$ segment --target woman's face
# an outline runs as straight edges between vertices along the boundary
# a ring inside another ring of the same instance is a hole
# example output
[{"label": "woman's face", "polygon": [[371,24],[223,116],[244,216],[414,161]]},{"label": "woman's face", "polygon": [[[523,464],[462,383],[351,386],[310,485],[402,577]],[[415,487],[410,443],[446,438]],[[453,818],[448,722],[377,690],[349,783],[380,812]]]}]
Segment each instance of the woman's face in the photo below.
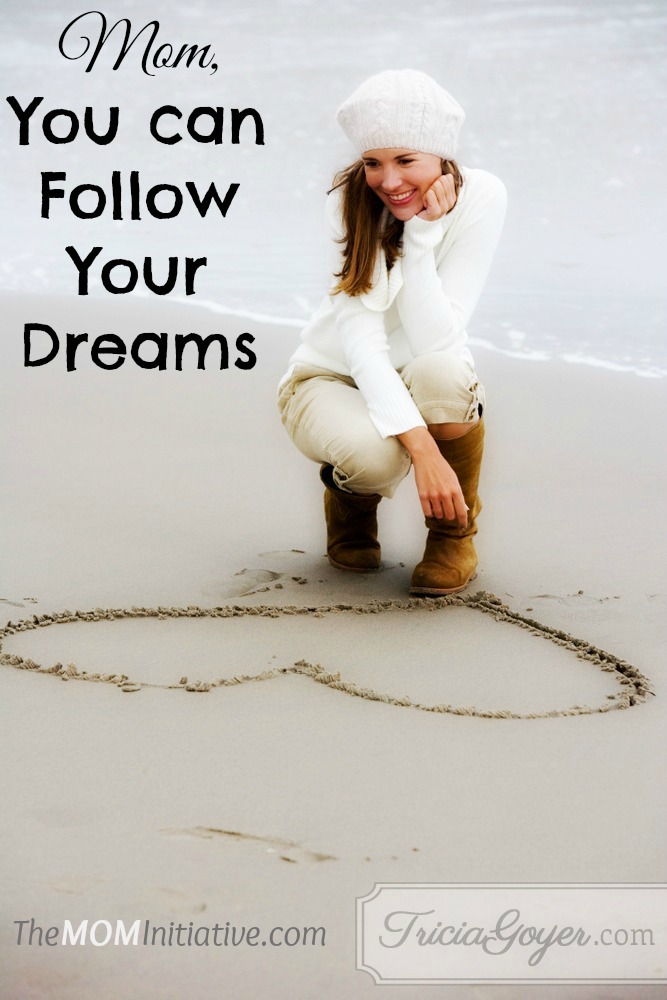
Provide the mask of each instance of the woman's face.
[{"label": "woman's face", "polygon": [[442,160],[437,155],[402,149],[391,148],[366,151],[362,156],[367,183],[394,216],[401,221],[407,221],[425,208],[424,195],[437,178],[442,176]]}]

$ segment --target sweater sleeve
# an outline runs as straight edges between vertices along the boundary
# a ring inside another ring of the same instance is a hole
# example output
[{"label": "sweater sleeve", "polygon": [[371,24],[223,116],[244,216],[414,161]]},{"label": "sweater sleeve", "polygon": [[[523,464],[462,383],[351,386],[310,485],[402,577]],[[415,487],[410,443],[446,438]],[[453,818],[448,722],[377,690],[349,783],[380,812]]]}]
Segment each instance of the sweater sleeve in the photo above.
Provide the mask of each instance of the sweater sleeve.
[{"label": "sweater sleeve", "polygon": [[[359,297],[340,293],[329,296],[334,314],[337,332],[349,370],[367,404],[370,419],[383,439],[426,424],[402,379],[391,363],[383,313],[370,310]],[[336,243],[342,234],[338,203],[338,192],[334,191],[327,199],[326,214],[329,234],[334,251],[331,255],[331,273],[339,272],[341,265],[340,244]]]},{"label": "sweater sleeve", "polygon": [[[396,299],[401,322],[413,354],[417,356],[433,351],[446,350],[459,340],[464,332],[484,286],[500,236],[506,211],[507,196],[504,184],[492,174],[485,172],[485,185],[478,193],[466,192],[466,202],[460,206],[463,213],[457,222],[451,212],[434,223],[415,217],[406,222],[404,228],[404,250],[402,262],[404,281]],[[455,238],[440,265],[436,266],[435,251],[450,226],[457,224]]]}]

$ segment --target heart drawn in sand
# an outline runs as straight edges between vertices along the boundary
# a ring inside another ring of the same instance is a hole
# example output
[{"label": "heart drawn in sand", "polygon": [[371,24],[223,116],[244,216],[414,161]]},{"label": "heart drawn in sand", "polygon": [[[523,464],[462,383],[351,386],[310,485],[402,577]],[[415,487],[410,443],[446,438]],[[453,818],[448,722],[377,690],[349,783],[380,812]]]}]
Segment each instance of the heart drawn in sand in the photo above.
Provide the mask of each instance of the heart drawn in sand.
[{"label": "heart drawn in sand", "polygon": [[[476,595],[454,595],[433,599],[416,598],[403,601],[376,601],[355,605],[342,604],[309,607],[287,606],[225,606],[210,608],[191,606],[184,608],[163,607],[151,608],[101,609],[37,615],[15,623],[10,621],[0,632],[0,664],[59,677],[64,680],[80,680],[112,684],[129,693],[152,687],[196,693],[208,692],[216,688],[272,679],[291,674],[300,675],[348,695],[382,703],[429,712],[501,719],[530,719],[591,714],[629,708],[644,702],[653,691],[649,679],[628,662],[587,642],[513,611],[494,595],[480,590]],[[492,615],[496,621],[509,623],[574,652],[577,657],[614,676],[620,690],[599,706],[575,705],[564,709],[530,713],[516,712],[508,709],[484,710],[468,706],[458,707],[447,703],[424,704],[407,697],[396,697],[345,680],[339,672],[330,672],[320,665],[301,659],[286,667],[276,667],[257,674],[242,674],[210,681],[192,680],[183,676],[178,684],[157,684],[133,679],[122,673],[109,674],[91,673],[78,669],[75,664],[44,666],[29,658],[2,651],[2,644],[6,637],[22,632],[66,623],[112,621],[131,618],[151,618],[162,620],[173,618],[237,618],[247,616],[274,618],[303,615],[321,617],[343,611],[372,615],[399,611],[407,612],[426,609],[437,612],[449,606],[461,606]]]}]

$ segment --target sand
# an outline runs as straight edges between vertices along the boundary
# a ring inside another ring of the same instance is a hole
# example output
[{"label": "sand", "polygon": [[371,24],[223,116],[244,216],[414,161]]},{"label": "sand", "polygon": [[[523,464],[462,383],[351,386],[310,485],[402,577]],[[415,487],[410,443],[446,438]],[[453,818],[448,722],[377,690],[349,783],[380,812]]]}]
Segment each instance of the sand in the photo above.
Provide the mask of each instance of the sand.
[{"label": "sand", "polygon": [[[477,348],[474,353],[489,397],[477,579],[460,599],[409,601],[407,585],[425,533],[411,476],[379,511],[384,564],[378,575],[344,575],[327,565],[317,469],[292,448],[275,410],[275,386],[297,337],[296,331],[149,301],[64,301],[14,296],[2,300],[5,366],[0,376],[4,411],[2,637],[3,820],[0,828],[5,996],[75,999],[126,996],[129,983],[141,997],[366,997],[376,988],[354,968],[354,903],[380,881],[665,881],[665,548],[663,527],[665,394],[662,381],[565,363],[519,361]],[[42,368],[23,368],[20,332],[27,321],[49,323],[59,331],[115,332],[129,341],[141,331],[254,333],[258,365],[251,371],[99,371],[87,362],[68,374],[61,358]],[[33,917],[43,926],[82,918],[327,927],[325,949],[61,949],[17,947],[11,921]],[[562,987],[478,987],[448,988],[453,997],[563,997]],[[566,987],[568,997],[656,996],[651,987]],[[405,989],[386,986],[382,996],[406,996]]]}]

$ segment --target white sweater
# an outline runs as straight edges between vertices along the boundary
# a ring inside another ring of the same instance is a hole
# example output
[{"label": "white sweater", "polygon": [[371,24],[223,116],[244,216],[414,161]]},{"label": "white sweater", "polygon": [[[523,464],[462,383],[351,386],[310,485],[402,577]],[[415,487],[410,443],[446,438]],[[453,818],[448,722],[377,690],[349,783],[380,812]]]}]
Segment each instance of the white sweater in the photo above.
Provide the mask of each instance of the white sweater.
[{"label": "white sweater", "polygon": [[[474,363],[467,345],[466,328],[488,275],[505,216],[507,197],[504,183],[486,170],[460,167],[464,180],[455,207],[445,216],[433,222],[413,217],[404,224],[403,253],[388,272],[382,253],[377,254],[372,289],[366,294],[353,297],[343,293],[326,297],[302,333],[302,343],[290,359],[290,367],[280,383],[284,383],[297,363],[312,364],[353,378],[366,401],[371,420],[383,438],[426,424],[397,371],[415,357],[434,351],[449,351]],[[327,197],[326,218],[332,242],[342,236],[341,193],[338,188]],[[341,244],[333,243],[331,273],[340,271],[342,260]]]}]

